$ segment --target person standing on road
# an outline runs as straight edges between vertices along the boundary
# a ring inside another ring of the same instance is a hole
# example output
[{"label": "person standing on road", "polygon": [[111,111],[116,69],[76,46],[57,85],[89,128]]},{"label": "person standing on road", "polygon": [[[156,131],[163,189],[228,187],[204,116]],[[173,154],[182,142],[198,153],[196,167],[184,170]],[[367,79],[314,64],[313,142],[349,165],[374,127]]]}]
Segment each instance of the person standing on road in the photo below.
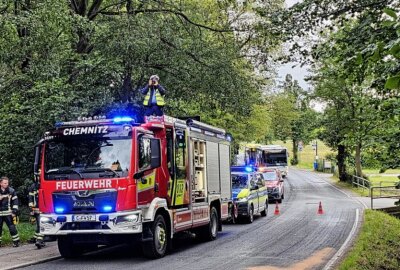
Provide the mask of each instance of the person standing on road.
[{"label": "person standing on road", "polygon": [[34,183],[30,186],[29,191],[29,204],[31,219],[32,217],[35,221],[36,227],[35,232],[32,243],[36,243],[34,244],[38,247],[36,248],[41,248],[45,246],[45,243],[43,239],[44,235],[40,233],[40,220],[39,201],[39,197],[38,193],[39,189],[39,183],[38,181],[34,181]]},{"label": "person standing on road", "polygon": [[159,80],[160,80],[158,75],[152,75],[149,80],[148,85],[147,85],[139,91],[145,96],[143,103],[144,106],[146,107],[145,116],[150,116],[154,114],[157,116],[162,116],[163,114],[162,108],[165,106],[164,96],[166,92],[164,87],[159,84]]},{"label": "person standing on road", "polygon": [[15,225],[12,219],[17,216],[18,212],[18,198],[14,189],[9,186],[9,181],[8,177],[3,176],[0,180],[0,244],[1,244],[3,228],[3,223],[6,223],[9,229],[10,233],[12,237],[13,246],[18,248],[20,239]]}]

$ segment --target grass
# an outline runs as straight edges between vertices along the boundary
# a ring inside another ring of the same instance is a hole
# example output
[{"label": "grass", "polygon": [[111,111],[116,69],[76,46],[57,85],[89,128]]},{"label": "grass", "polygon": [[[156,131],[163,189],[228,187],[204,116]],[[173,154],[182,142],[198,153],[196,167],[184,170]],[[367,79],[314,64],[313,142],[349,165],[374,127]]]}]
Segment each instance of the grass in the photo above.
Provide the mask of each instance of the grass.
[{"label": "grass", "polygon": [[[310,142],[309,144],[303,146],[303,150],[300,152],[298,152],[299,159],[299,163],[297,166],[298,168],[307,169],[313,169],[313,165],[315,158],[315,151],[312,146]],[[332,149],[325,145],[322,141],[318,140],[318,153],[319,159],[325,159],[326,155],[333,152]],[[293,158],[293,146],[291,141],[287,141],[286,143],[281,141],[276,141],[272,143],[274,144],[281,145],[287,147],[289,152],[289,158]]]},{"label": "grass", "polygon": [[365,210],[365,220],[360,233],[352,249],[339,267],[338,270],[377,269],[384,269],[391,270],[400,269],[400,220],[385,213],[372,210]]},{"label": "grass", "polygon": [[[363,173],[368,174],[366,175],[373,174],[379,174],[379,169],[363,169]],[[389,169],[385,171],[384,174],[400,174],[400,169]]]},{"label": "grass", "polygon": [[395,183],[400,181],[398,177],[394,176],[370,176],[368,177],[371,182],[372,186],[380,186],[382,181],[382,186],[391,186],[395,184]]},{"label": "grass", "polygon": [[[364,189],[360,187],[358,188],[353,186],[351,183],[347,182],[343,182],[338,180],[337,176],[333,176],[332,178],[334,183],[337,187],[350,190],[355,193],[361,196],[369,197],[370,196],[369,191],[369,189]],[[372,186],[379,186],[381,181],[386,181],[382,183],[382,186],[392,186],[397,182],[400,180],[396,177],[382,176],[377,176],[375,177],[369,177],[371,182]],[[385,190],[387,191],[381,191],[381,195],[391,195],[391,196],[400,194],[396,191],[391,191]],[[374,198],[379,193],[379,189],[374,189]]]},{"label": "grass", "polygon": [[[22,222],[18,224],[17,225],[17,230],[19,234],[20,238],[20,242],[27,242],[34,234],[35,226],[27,222]],[[3,227],[3,234],[2,241],[3,245],[11,245],[12,243],[11,237],[8,228],[6,224],[4,222]]]}]

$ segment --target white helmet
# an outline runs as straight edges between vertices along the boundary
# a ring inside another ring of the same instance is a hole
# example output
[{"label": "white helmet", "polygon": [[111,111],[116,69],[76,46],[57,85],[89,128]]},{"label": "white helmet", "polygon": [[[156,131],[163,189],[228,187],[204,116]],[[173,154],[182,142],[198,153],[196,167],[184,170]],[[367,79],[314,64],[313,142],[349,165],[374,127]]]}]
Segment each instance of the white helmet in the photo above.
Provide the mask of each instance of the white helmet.
[{"label": "white helmet", "polygon": [[150,80],[155,81],[157,81],[158,82],[160,78],[159,77],[158,75],[152,75],[151,77],[150,75]]}]

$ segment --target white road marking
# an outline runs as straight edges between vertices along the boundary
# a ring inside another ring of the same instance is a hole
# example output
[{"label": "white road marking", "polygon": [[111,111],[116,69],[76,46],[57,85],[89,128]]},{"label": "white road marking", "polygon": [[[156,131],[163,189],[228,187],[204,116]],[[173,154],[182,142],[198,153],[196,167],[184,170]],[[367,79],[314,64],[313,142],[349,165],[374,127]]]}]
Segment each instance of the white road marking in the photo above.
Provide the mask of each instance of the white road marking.
[{"label": "white road marking", "polygon": [[341,247],[332,258],[328,262],[323,269],[323,270],[327,270],[332,269],[333,265],[340,259],[344,252],[347,248],[349,244],[356,232],[358,226],[359,220],[359,216],[360,212],[358,208],[356,210],[356,217],[351,231],[347,238]]}]

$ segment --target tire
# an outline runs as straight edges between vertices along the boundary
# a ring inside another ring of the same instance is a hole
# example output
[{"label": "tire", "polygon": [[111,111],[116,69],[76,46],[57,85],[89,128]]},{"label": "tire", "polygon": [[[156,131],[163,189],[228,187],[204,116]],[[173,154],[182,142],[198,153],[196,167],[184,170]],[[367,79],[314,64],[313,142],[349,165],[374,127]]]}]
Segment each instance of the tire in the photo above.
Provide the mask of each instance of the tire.
[{"label": "tire", "polygon": [[169,241],[169,234],[165,220],[162,215],[157,215],[151,227],[152,239],[149,241],[143,243],[142,246],[144,256],[151,259],[155,259],[164,257],[166,253]]},{"label": "tire", "polygon": [[254,219],[254,208],[251,204],[249,211],[247,219],[247,223],[253,223]]},{"label": "tire", "polygon": [[209,224],[203,227],[199,228],[198,235],[199,240],[204,241],[212,241],[216,239],[218,231],[218,222],[219,218],[218,217],[218,213],[215,207],[211,207],[210,212],[210,220]]},{"label": "tire", "polygon": [[263,217],[267,216],[268,208],[268,200],[266,200],[265,205],[265,209],[259,213],[262,215],[260,216],[264,216]]},{"label": "tire", "polygon": [[57,242],[59,251],[61,256],[64,258],[68,259],[75,258],[81,256],[84,252],[84,248],[82,245],[78,245],[74,244],[71,238],[67,236],[61,236],[63,237],[59,237]]}]

